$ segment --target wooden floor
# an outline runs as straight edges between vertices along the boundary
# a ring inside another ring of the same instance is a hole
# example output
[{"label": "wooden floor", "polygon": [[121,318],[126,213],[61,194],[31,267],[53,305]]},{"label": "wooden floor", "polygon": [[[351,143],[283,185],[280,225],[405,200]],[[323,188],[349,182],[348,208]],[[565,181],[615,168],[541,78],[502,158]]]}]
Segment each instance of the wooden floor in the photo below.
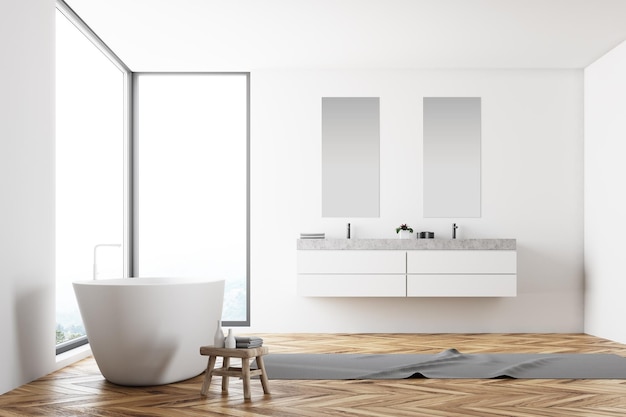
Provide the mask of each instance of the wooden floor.
[{"label": "wooden floor", "polygon": [[[221,395],[219,381],[211,385],[208,398],[200,396],[202,376],[171,385],[137,388],[116,386],[104,380],[92,358],[87,359],[0,396],[0,416],[224,416],[394,416],[510,416],[519,417],[558,416],[577,417],[626,416],[626,380],[525,380],[491,379],[479,380],[457,379],[440,380],[430,379],[361,381],[294,381],[270,380],[271,395],[264,395],[258,380],[252,381],[252,399],[244,402],[242,382],[231,379],[229,395]],[[273,334],[261,335],[271,352],[295,353],[300,352],[334,353],[347,352],[370,353],[436,353],[449,348],[456,348],[464,353],[490,352],[495,353],[614,353],[626,357],[626,346],[587,335],[575,334],[352,334]]]}]

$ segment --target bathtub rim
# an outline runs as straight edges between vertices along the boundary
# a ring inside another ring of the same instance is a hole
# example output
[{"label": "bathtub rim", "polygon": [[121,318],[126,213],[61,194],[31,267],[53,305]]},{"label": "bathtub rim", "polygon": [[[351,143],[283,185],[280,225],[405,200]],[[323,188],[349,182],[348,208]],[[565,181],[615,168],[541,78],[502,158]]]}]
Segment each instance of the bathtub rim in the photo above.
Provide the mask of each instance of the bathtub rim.
[{"label": "bathtub rim", "polygon": [[189,285],[207,284],[219,282],[225,282],[225,279],[218,279],[196,278],[182,277],[178,278],[174,277],[130,277],[128,278],[112,278],[114,279],[85,280],[73,281],[71,284],[81,286],[117,286],[121,287],[128,286],[166,286]]}]

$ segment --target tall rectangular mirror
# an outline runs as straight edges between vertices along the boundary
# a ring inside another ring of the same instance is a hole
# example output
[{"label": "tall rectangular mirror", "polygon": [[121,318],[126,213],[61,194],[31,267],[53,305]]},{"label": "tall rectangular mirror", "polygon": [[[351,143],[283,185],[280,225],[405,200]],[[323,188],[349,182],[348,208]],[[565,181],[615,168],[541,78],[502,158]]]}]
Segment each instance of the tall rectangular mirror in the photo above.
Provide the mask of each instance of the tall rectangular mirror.
[{"label": "tall rectangular mirror", "polygon": [[444,98],[423,98],[423,145],[424,217],[457,218],[481,216],[481,97]]},{"label": "tall rectangular mirror", "polygon": [[379,217],[379,196],[380,180],[379,176],[380,164],[379,160],[380,146],[379,97],[345,97],[324,97],[322,101],[322,217]]}]

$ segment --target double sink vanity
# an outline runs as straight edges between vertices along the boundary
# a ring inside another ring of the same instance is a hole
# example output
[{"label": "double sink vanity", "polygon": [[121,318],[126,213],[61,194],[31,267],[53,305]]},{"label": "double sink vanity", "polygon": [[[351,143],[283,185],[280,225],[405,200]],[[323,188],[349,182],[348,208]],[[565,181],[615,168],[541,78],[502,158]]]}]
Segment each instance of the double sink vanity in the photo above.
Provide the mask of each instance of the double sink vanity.
[{"label": "double sink vanity", "polygon": [[[517,257],[516,239],[302,239],[297,242],[298,295],[308,297],[514,297],[517,293]],[[423,218],[481,218],[481,97],[423,97],[423,157],[421,162],[423,171]],[[322,217],[347,219],[359,217],[380,218],[380,125],[380,97],[322,97]]]},{"label": "double sink vanity", "polygon": [[517,292],[517,256],[515,239],[298,239],[297,247],[298,295],[309,297],[515,297]]}]

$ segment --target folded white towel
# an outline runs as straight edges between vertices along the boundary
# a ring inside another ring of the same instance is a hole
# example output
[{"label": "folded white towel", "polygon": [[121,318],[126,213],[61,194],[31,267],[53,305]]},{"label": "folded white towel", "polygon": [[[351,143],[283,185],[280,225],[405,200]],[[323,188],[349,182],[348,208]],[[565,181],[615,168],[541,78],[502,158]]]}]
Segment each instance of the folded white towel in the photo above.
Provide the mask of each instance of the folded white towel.
[{"label": "folded white towel", "polygon": [[300,233],[300,239],[325,239],[325,233]]}]

